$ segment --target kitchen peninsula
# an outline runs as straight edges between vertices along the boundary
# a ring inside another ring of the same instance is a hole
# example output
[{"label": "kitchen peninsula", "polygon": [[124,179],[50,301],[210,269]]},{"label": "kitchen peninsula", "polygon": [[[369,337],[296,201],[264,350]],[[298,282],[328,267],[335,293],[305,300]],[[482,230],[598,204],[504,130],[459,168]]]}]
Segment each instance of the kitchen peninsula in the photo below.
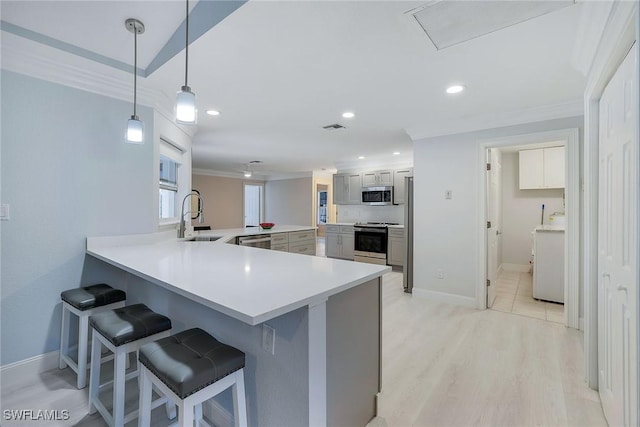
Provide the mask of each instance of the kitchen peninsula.
[{"label": "kitchen peninsula", "polygon": [[[236,236],[214,230],[202,234],[221,238],[215,241],[190,241],[175,238],[175,231],[142,235],[87,238],[87,254],[126,272],[120,274],[130,303],[142,302],[173,319],[174,332],[193,327],[201,327],[223,341],[244,351],[247,355],[246,386],[249,425],[290,426],[365,425],[376,413],[376,396],[381,386],[380,363],[381,277],[390,267],[226,244]],[[222,417],[231,417],[231,396],[223,395],[210,407]],[[276,330],[273,351],[262,344],[264,322]]]}]

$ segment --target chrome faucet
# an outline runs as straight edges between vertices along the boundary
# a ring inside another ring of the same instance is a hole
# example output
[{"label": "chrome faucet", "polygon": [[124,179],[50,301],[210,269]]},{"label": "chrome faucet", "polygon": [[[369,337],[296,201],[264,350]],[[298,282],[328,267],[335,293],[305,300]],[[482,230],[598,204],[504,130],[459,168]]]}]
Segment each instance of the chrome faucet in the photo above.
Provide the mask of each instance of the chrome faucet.
[{"label": "chrome faucet", "polygon": [[184,212],[186,199],[195,196],[199,199],[197,215],[198,213],[198,222],[201,223],[203,222],[203,207],[204,203],[202,198],[198,192],[193,190],[184,197],[182,204],[180,221],[178,231],[178,238],[184,238],[186,228],[185,215],[193,213],[191,210]]}]

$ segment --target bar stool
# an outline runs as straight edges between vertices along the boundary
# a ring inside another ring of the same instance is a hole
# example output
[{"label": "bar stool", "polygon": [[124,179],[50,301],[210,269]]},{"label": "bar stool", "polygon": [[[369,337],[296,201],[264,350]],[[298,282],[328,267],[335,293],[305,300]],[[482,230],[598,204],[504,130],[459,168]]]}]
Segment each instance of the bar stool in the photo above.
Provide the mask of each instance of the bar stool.
[{"label": "bar stool", "polygon": [[183,427],[193,427],[195,419],[197,426],[202,419],[202,403],[232,386],[235,426],[247,427],[247,420],[244,381],[245,354],[236,348],[223,344],[201,329],[194,328],[145,345],[139,351],[140,386],[139,427],[148,427],[150,423],[152,385],[178,406],[179,425]]},{"label": "bar stool", "polygon": [[[125,383],[138,375],[138,369],[126,375],[126,360],[130,352],[137,352],[142,345],[170,335],[171,325],[171,320],[167,317],[154,312],[143,304],[136,304],[96,314],[90,317],[89,321],[93,330],[89,393],[89,414],[99,411],[109,426],[114,427],[120,427],[137,416],[138,411],[134,410],[125,416]],[[113,380],[100,385],[100,373],[101,367],[100,356],[102,344],[114,353],[114,369]],[[113,413],[111,414],[99,397],[100,389],[105,387],[113,382]],[[165,398],[154,401],[154,407],[166,402]]]},{"label": "bar stool", "polygon": [[[63,369],[68,366],[77,374],[77,389],[86,388],[88,338],[89,331],[88,326],[89,316],[101,312],[125,306],[126,292],[115,289],[106,284],[97,284],[68,290],[61,293],[62,307],[61,336],[59,358],[59,368]],[[77,363],[69,356],[69,341],[70,313],[78,316],[78,340]]]}]

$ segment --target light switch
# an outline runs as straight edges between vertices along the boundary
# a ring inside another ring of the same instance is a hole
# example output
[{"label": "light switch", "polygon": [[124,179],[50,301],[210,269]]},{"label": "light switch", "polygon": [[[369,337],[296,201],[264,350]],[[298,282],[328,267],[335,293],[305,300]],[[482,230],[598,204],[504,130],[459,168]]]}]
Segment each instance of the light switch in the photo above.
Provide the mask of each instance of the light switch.
[{"label": "light switch", "polygon": [[446,190],[445,193],[445,199],[452,199],[452,190]]},{"label": "light switch", "polygon": [[7,204],[1,204],[0,207],[0,220],[9,220],[10,218],[10,206]]}]

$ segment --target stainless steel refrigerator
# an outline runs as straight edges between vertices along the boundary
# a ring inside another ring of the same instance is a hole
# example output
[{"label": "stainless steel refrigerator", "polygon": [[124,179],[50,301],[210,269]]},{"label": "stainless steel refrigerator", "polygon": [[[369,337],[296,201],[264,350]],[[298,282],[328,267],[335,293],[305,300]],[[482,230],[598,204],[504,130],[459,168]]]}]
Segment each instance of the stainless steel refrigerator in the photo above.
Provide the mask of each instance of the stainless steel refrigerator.
[{"label": "stainless steel refrigerator", "polygon": [[404,223],[405,244],[404,259],[404,271],[403,280],[404,292],[408,293],[412,293],[413,283],[413,232],[414,206],[413,191],[414,181],[413,177],[405,177],[405,186]]}]

